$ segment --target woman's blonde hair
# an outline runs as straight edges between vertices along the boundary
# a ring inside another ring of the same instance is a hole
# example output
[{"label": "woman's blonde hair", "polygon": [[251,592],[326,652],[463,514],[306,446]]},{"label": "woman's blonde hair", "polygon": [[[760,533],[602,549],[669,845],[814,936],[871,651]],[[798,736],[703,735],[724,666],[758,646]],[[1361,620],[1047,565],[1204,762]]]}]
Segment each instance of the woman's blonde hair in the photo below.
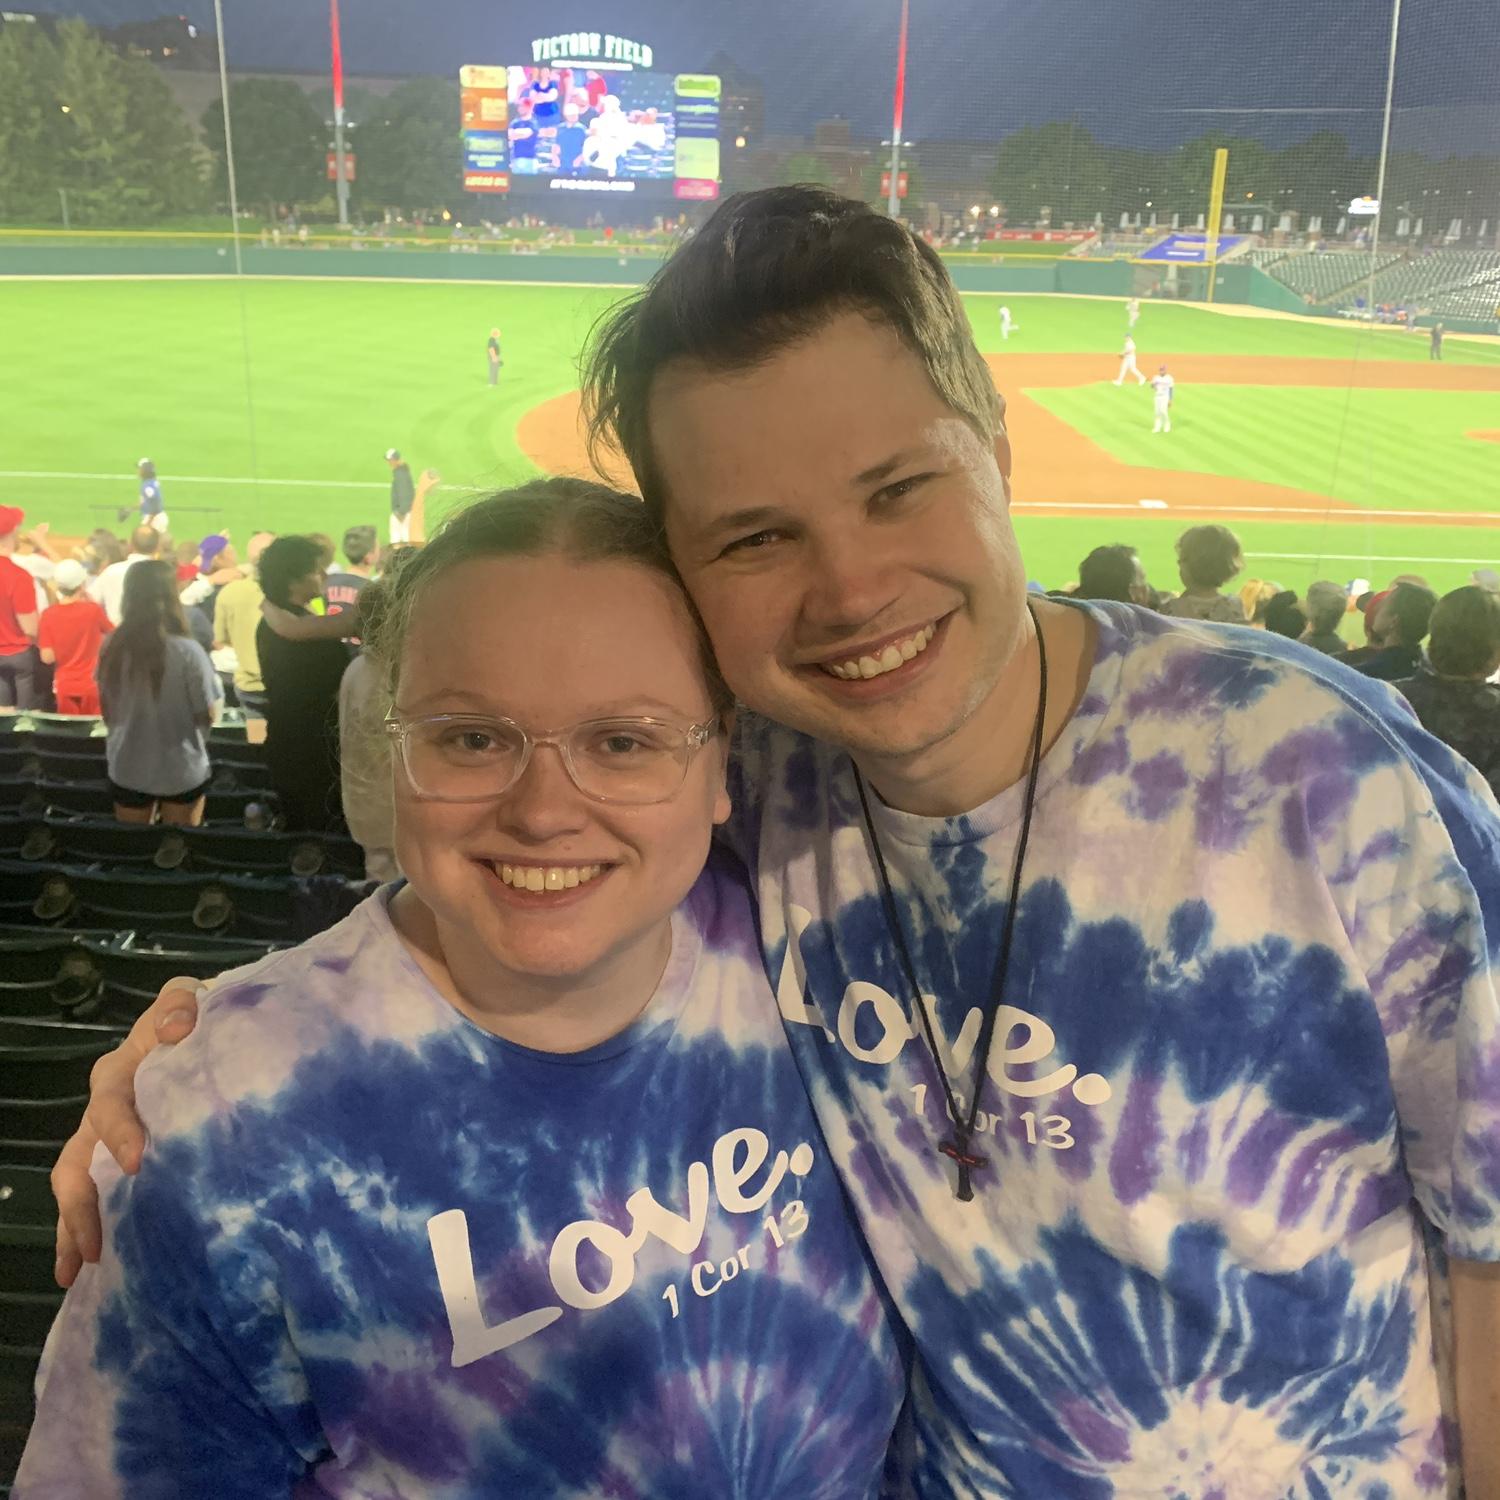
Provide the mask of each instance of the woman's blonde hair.
[{"label": "woman's blonde hair", "polygon": [[[627,560],[657,572],[682,591],[682,583],[669,556],[661,530],[638,498],[582,478],[549,478],[489,496],[448,515],[427,545],[412,551],[381,581],[380,616],[371,630],[369,644],[393,699],[402,655],[416,605],[452,568],[477,558],[563,556],[579,562]],[[719,671],[701,621],[684,589],[681,594],[694,628],[702,666],[715,716],[722,720],[733,706],[733,697]]]}]

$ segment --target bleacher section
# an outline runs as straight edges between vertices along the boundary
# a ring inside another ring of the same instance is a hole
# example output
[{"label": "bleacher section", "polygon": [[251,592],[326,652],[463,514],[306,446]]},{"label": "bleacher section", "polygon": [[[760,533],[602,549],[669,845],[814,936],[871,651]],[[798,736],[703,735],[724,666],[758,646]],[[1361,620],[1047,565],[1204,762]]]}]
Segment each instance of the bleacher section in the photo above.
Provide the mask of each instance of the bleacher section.
[{"label": "bleacher section", "polygon": [[[1500,282],[1500,252],[1479,250],[1449,250],[1408,260],[1402,259],[1376,273],[1372,304],[1412,305],[1437,312],[1439,300],[1450,304],[1440,309],[1452,316],[1475,317],[1494,317],[1497,287]],[[1351,304],[1354,296],[1367,295],[1363,289],[1353,289],[1338,301]],[[1459,311],[1472,306],[1476,311]]]},{"label": "bleacher section", "polygon": [[1269,271],[1271,267],[1279,263],[1295,252],[1283,247],[1274,248],[1260,247],[1250,249],[1244,252],[1241,258],[1246,262],[1263,271]]},{"label": "bleacher section", "polygon": [[77,1126],[86,1103],[89,1071],[99,1056],[114,1047],[169,977],[210,978],[310,936],[343,916],[365,893],[362,850],[349,839],[248,828],[275,813],[260,746],[246,743],[242,726],[216,729],[209,739],[215,789],[209,798],[209,823],[197,828],[121,824],[113,820],[105,778],[104,743],[94,721],[25,714],[0,716],[0,1493],[6,1493],[30,1423],[34,1374],[44,1338],[62,1298],[52,1279],[55,1213],[47,1175],[61,1145]]},{"label": "bleacher section", "polygon": [[[1345,250],[1341,251],[1297,251],[1274,263],[1268,273],[1298,294],[1315,302],[1331,302],[1347,292],[1349,299],[1362,295],[1370,274],[1370,256],[1366,253]],[[1400,254],[1381,256],[1378,265],[1383,268],[1399,262]]]}]

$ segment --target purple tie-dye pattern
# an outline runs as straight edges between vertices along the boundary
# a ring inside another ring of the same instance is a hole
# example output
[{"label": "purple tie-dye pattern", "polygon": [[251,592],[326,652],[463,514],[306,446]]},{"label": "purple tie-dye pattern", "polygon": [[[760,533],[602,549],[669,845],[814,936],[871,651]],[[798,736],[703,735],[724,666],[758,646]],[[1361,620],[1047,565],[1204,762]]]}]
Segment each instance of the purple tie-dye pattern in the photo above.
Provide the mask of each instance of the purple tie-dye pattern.
[{"label": "purple tie-dye pattern", "polygon": [[1350,1130],[1335,1130],[1319,1136],[1303,1147],[1290,1159],[1279,1207],[1279,1221],[1284,1227],[1299,1224],[1310,1210],[1324,1186],[1327,1174],[1338,1169],[1340,1162],[1360,1145],[1358,1136]]},{"label": "purple tie-dye pattern", "polygon": [[1159,1174],[1159,1155],[1163,1140],[1163,1130],[1158,1108],[1161,1080],[1152,1074],[1137,1073],[1131,1080],[1120,1116],[1118,1130],[1109,1163],[1109,1181],[1117,1198],[1126,1206],[1138,1202],[1155,1188]]},{"label": "purple tie-dye pattern", "polygon": [[1299,1122],[1276,1111],[1268,1110],[1257,1117],[1244,1132],[1239,1144],[1229,1158],[1226,1176],[1226,1190],[1231,1201],[1250,1206],[1260,1200],[1280,1162],[1281,1153],[1299,1132]]},{"label": "purple tie-dye pattern", "polygon": [[1192,1186],[1202,1179],[1208,1163],[1209,1124],[1206,1112],[1200,1109],[1194,1115],[1191,1123],[1178,1137],[1177,1149],[1180,1168],[1184,1181]]},{"label": "purple tie-dye pattern", "polygon": [[1213,750],[1209,770],[1198,780],[1194,801],[1196,840],[1203,849],[1218,853],[1232,853],[1243,847],[1257,823],[1259,813],[1270,795],[1259,788],[1251,771],[1231,766],[1229,749],[1222,743]]},{"label": "purple tie-dye pattern", "polygon": [[1102,737],[1082,751],[1073,762],[1070,778],[1076,785],[1092,785],[1109,776],[1117,775],[1126,770],[1130,763],[1128,742],[1123,726],[1107,737]]},{"label": "purple tie-dye pattern", "polygon": [[1074,1399],[1063,1402],[1059,1410],[1060,1417],[1080,1446],[1097,1460],[1109,1464],[1121,1464],[1128,1461],[1130,1454],[1130,1443],[1127,1429],[1090,1404]]},{"label": "purple tie-dye pattern", "polygon": [[[1456,1455],[1443,1451],[1420,1208],[1457,1255],[1500,1260],[1500,821],[1477,780],[1378,685],[1258,632],[1171,621],[1124,606],[1089,606],[1099,641],[1081,707],[1046,760],[1006,1001],[1023,1016],[996,1043],[1006,1056],[983,1100],[997,1124],[981,1144],[997,1175],[976,1174],[974,1203],[954,1203],[952,1174],[932,1166],[941,1111],[919,1115],[912,1090],[934,1085],[925,1043],[910,1039],[879,1064],[855,1058],[794,1016],[788,1030],[875,1254],[911,1329],[928,1378],[913,1398],[919,1493],[948,1500],[1155,1496],[1163,1500],[1372,1500],[1457,1491]],[[772,978],[781,973],[789,913],[806,928],[803,996],[830,1026],[849,983],[876,984],[907,1005],[866,846],[850,813],[848,759],[753,719],[742,725],[736,814],[755,863]],[[993,967],[1013,849],[1017,790],[958,819],[905,822],[888,848],[900,917],[944,1037],[954,1037]],[[789,754],[814,817],[785,829],[772,810]]]},{"label": "purple tie-dye pattern", "polygon": [[245,1011],[254,1010],[271,992],[273,987],[268,985],[248,984],[241,989],[237,989],[225,1002],[232,1009]]},{"label": "purple tie-dye pattern", "polygon": [[1169,751],[1161,751],[1130,768],[1132,791],[1125,799],[1125,805],[1130,812],[1141,819],[1153,822],[1166,818],[1176,811],[1191,779],[1182,759]]},{"label": "purple tie-dye pattern", "polygon": [[[87,1495],[92,1500],[241,1500],[332,1493],[410,1500],[472,1500],[481,1495],[658,1500],[875,1500],[903,1395],[903,1365],[894,1325],[809,1104],[758,956],[745,956],[753,919],[742,871],[716,856],[673,922],[673,949],[660,990],[636,1024],[600,1047],[561,1060],[513,1046],[468,1024],[419,977],[390,925],[384,891],[314,941],[219,982],[192,1038],[142,1070],[139,1095],[152,1146],[137,1178],[101,1166],[108,1252],[68,1296],[42,1365],[37,1416],[15,1491],[21,1499]],[[463,1249],[439,1252],[436,1227],[458,1212]]]}]

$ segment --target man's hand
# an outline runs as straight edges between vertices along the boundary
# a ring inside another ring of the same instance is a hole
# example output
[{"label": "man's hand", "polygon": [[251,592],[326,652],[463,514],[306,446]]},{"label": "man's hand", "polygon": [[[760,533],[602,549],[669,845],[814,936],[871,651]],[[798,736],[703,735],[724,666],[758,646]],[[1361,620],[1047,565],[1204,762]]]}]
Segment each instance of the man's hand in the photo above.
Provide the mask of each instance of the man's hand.
[{"label": "man's hand", "polygon": [[125,1174],[138,1172],[146,1145],[145,1131],[135,1109],[134,1078],[141,1063],[156,1046],[181,1041],[196,1027],[199,980],[175,977],[162,988],[156,1001],[144,1012],[120,1046],[97,1061],[91,1072],[90,1100],[83,1122],[61,1152],[51,1174],[52,1189],[59,1206],[54,1277],[62,1288],[71,1286],[84,1262],[98,1262],[103,1244],[97,1190],[89,1172],[95,1147],[102,1140]]}]

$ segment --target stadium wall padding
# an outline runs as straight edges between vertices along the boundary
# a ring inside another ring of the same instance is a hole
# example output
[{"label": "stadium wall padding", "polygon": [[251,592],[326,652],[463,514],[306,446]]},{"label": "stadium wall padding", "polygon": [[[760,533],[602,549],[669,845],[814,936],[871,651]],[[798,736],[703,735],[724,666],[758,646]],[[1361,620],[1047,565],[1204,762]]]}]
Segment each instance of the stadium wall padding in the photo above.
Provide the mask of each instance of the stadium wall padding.
[{"label": "stadium wall padding", "polygon": [[[658,269],[663,257],[654,253],[621,258],[575,255],[397,249],[343,250],[276,247],[242,246],[243,265],[247,275],[352,278],[396,278],[640,286]],[[193,245],[66,245],[0,242],[0,276],[192,277],[232,275],[233,253],[227,241]],[[1045,265],[949,265],[960,291],[991,294],[1069,294],[1121,297],[1135,294],[1134,267],[1129,261],[1062,258]],[[1215,299],[1310,316],[1328,315],[1255,266],[1230,263],[1218,268]],[[1443,320],[1451,333],[1495,333],[1496,321],[1450,317]],[[1178,268],[1202,279],[1203,267]]]},{"label": "stadium wall padding", "polygon": [[[400,250],[335,250],[268,248],[248,244],[241,249],[245,272],[250,275],[317,276],[356,278],[399,278],[633,284],[642,284],[660,264],[660,256],[631,256],[623,262],[598,257]],[[0,244],[0,275],[188,276],[233,274],[232,250],[226,245],[133,247],[129,246],[60,246]]]}]

